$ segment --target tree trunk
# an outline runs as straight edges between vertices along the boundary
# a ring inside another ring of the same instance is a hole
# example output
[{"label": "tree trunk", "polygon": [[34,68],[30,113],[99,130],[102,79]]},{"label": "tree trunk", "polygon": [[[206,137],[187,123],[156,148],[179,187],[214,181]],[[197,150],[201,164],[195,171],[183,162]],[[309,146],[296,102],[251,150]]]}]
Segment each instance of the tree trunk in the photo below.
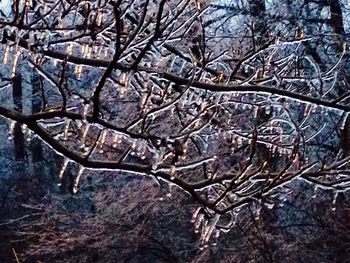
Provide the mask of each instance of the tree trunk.
[{"label": "tree trunk", "polygon": [[[41,90],[40,89],[40,79],[39,81],[40,76],[34,71],[32,77],[32,113],[36,113],[41,111],[41,105],[42,105],[40,97]],[[42,162],[43,158],[41,141],[37,138],[33,138],[31,144],[32,164],[33,162],[34,172],[36,174],[41,171],[36,171],[38,166],[41,167],[40,163]]]},{"label": "tree trunk", "polygon": [[265,13],[266,9],[265,4],[265,0],[248,0],[249,4],[250,14],[254,19],[254,28],[255,40],[257,45],[262,45],[266,42],[269,37],[268,30],[266,30],[267,20],[266,22]]},{"label": "tree trunk", "polygon": [[[25,157],[24,135],[22,131],[21,125],[18,123],[16,123],[14,129],[14,138],[15,154],[15,158],[16,162],[23,162]],[[23,111],[22,98],[22,77],[20,74],[16,74],[14,78],[13,79],[13,99],[15,107],[15,108],[18,112],[22,112]]]},{"label": "tree trunk", "polygon": [[344,28],[344,26],[341,6],[339,0],[331,0],[330,3],[330,11],[331,15],[330,20],[330,24],[335,34],[343,35],[345,33]]}]

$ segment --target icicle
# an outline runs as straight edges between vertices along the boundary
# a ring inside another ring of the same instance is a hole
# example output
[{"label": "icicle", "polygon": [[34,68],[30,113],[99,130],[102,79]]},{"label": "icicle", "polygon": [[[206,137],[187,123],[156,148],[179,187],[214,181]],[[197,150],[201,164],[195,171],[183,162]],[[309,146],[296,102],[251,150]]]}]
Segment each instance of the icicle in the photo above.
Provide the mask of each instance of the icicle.
[{"label": "icicle", "polygon": [[27,139],[26,139],[29,143],[31,141],[32,137],[32,131],[28,129],[27,132]]},{"label": "icicle", "polygon": [[[69,159],[65,158],[62,166],[59,173],[59,180],[61,181],[63,177],[65,171],[69,163]],[[60,183],[57,185],[59,186],[62,184]]]},{"label": "icicle", "polygon": [[136,155],[137,154],[136,150],[137,146],[137,144],[136,140],[134,140],[132,145],[131,148],[131,155]]},{"label": "icicle", "polygon": [[318,105],[313,105],[312,108],[312,113],[316,113],[318,108]]},{"label": "icicle", "polygon": [[39,38],[41,40],[43,40],[45,36],[45,32],[43,31],[38,33],[40,34]]},{"label": "icicle", "polygon": [[196,3],[195,3],[197,11],[200,12],[202,8],[201,3],[200,1],[196,1]]},{"label": "icicle", "polygon": [[87,47],[86,56],[87,58],[91,58],[93,49],[93,48],[89,46]]},{"label": "icicle", "polygon": [[69,43],[67,46],[66,51],[66,52],[70,57],[72,55],[73,47],[73,43]]},{"label": "icicle", "polygon": [[122,72],[120,76],[120,80],[121,84],[120,89],[120,97],[123,98],[127,89],[129,85],[130,77],[124,72]]},{"label": "icicle", "polygon": [[216,225],[220,217],[220,215],[219,214],[215,214],[214,218],[211,221],[209,225],[205,227],[205,230],[203,234],[203,242],[204,244],[208,244],[209,240],[212,235],[214,230],[215,230]]},{"label": "icicle", "polygon": [[141,141],[140,140],[136,147],[136,154],[139,156],[141,156],[143,149],[143,142]]},{"label": "icicle", "polygon": [[109,49],[107,48],[105,48],[103,54],[104,52],[104,56],[105,60],[107,58],[109,58]]},{"label": "icicle", "polygon": [[50,32],[48,29],[45,34],[44,39],[43,50],[46,51],[48,50],[50,41]]},{"label": "icicle", "polygon": [[69,135],[70,120],[69,119],[66,123],[65,128],[64,126],[63,136],[60,138],[63,140],[67,140]]},{"label": "icicle", "polygon": [[15,121],[11,121],[9,127],[8,135],[8,139],[11,140],[14,138],[14,133],[13,135],[15,125],[16,123]]},{"label": "icicle", "polygon": [[172,196],[171,189],[172,191],[171,187],[173,186],[169,185],[169,192],[165,195],[169,198]]},{"label": "icicle", "polygon": [[100,149],[100,151],[98,152],[103,153],[103,147],[107,134],[107,130],[103,130],[101,134],[100,141],[99,139],[98,145]]},{"label": "icicle", "polygon": [[24,134],[27,132],[27,125],[26,124],[22,124],[21,127],[23,135]]},{"label": "icicle", "polygon": [[80,47],[80,52],[82,53],[83,57],[86,57],[87,53],[87,46],[84,42]]},{"label": "icicle", "polygon": [[118,144],[119,144],[123,141],[122,140],[118,134],[116,134],[113,140],[112,146],[113,148],[117,148]]},{"label": "icicle", "polygon": [[171,175],[170,180],[174,180],[175,178],[176,169],[174,165],[172,165],[170,169],[170,177]]},{"label": "icicle", "polygon": [[195,233],[199,233],[199,229],[201,224],[204,219],[204,215],[202,214],[200,214],[197,218],[196,222],[195,223]]},{"label": "icicle", "polygon": [[3,64],[7,64],[8,62],[9,47],[9,45],[5,45],[4,53],[3,58]]},{"label": "icicle", "polygon": [[349,116],[349,115],[348,111],[346,114],[345,112],[345,115],[342,121],[341,125],[341,129],[344,130],[346,122]]},{"label": "icicle", "polygon": [[194,223],[196,220],[198,215],[201,210],[201,207],[200,207],[196,209],[192,216],[191,222]]},{"label": "icicle", "polygon": [[97,48],[99,47],[96,47],[96,52],[95,52],[97,55],[97,59],[104,59],[102,58],[101,58],[101,54],[103,49],[102,45],[101,47]]},{"label": "icicle", "polygon": [[256,212],[255,219],[257,222],[260,218],[261,209],[259,207]]},{"label": "icicle", "polygon": [[90,127],[90,124],[88,124],[90,123],[86,124],[84,131],[82,135],[81,141],[82,147],[85,147],[85,143],[86,137]]},{"label": "icicle", "polygon": [[18,58],[20,57],[21,51],[17,51],[14,57],[14,59],[11,72],[11,77],[14,77],[16,73],[17,64],[18,62]]},{"label": "icicle", "polygon": [[144,160],[146,159],[146,147],[143,147],[141,151],[141,159]]},{"label": "icicle", "polygon": [[57,16],[56,20],[57,18],[57,28],[62,28],[63,26],[62,21],[62,17],[61,16]]},{"label": "icicle", "polygon": [[103,15],[101,13],[101,9],[98,9],[97,12],[96,16],[97,16],[96,20],[96,24],[99,28],[100,27],[102,23],[102,19]]},{"label": "icicle", "polygon": [[83,66],[81,65],[79,65],[75,67],[75,73],[78,79],[80,79],[82,71]]},{"label": "icicle", "polygon": [[162,156],[161,155],[158,151],[156,151],[153,156],[151,160],[152,164],[152,169],[155,170],[157,169],[158,165],[161,161]]},{"label": "icicle", "polygon": [[87,122],[87,117],[86,119],[89,110],[90,104],[85,104],[83,109],[83,113],[82,118],[83,122]]},{"label": "icicle", "polygon": [[236,139],[236,145],[240,147],[242,145],[243,141],[241,137],[239,136],[237,136]]},{"label": "icicle", "polygon": [[126,90],[125,86],[121,85],[123,86],[120,86],[120,98],[123,98],[125,94]]},{"label": "icicle", "polygon": [[93,45],[95,46],[91,47],[92,51],[91,52],[94,56],[98,58],[99,56],[99,49],[97,45]]},{"label": "icicle", "polygon": [[338,193],[337,191],[334,195],[333,201],[332,204],[332,209],[330,210],[335,211],[336,211],[336,205],[338,194]]},{"label": "icicle", "polygon": [[143,93],[140,100],[140,106],[143,107],[145,106],[147,98],[148,97],[146,93]]},{"label": "icicle", "polygon": [[85,169],[82,165],[79,169],[77,176],[75,178],[73,188],[73,193],[77,193],[78,189],[78,186],[80,178],[83,173]]}]

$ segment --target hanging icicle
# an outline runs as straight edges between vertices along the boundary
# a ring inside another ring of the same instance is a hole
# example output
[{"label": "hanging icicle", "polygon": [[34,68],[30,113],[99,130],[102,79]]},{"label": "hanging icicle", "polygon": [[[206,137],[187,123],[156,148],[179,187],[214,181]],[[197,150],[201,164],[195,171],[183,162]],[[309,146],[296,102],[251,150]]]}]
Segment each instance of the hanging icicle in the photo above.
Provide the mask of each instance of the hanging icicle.
[{"label": "hanging icicle", "polygon": [[87,123],[84,130],[80,141],[82,145],[82,147],[86,147],[85,146],[86,137],[90,127],[90,125],[91,124]]},{"label": "hanging icicle", "polygon": [[80,79],[81,77],[83,66],[81,65],[77,65],[79,66],[75,66],[75,74],[77,77],[77,79]]},{"label": "hanging icicle", "polygon": [[96,15],[96,23],[97,27],[100,27],[102,24],[102,19],[103,17],[102,10],[100,7],[98,10],[97,8]]},{"label": "hanging icicle", "polygon": [[29,143],[32,139],[33,132],[32,131],[28,129],[27,131],[27,135],[26,133],[27,137],[26,139]]},{"label": "hanging icicle", "polygon": [[144,145],[141,150],[140,156],[142,160],[145,160],[146,158],[146,148]]},{"label": "hanging icicle", "polygon": [[133,72],[132,71],[127,73],[124,72],[121,74],[120,81],[122,84],[120,88],[120,96],[123,97],[127,91],[131,84],[132,76]]},{"label": "hanging icicle", "polygon": [[114,148],[118,148],[116,147],[123,142],[122,141],[121,135],[120,137],[117,133],[114,137],[112,144],[113,149]]},{"label": "hanging icicle", "polygon": [[340,128],[342,130],[344,130],[346,125],[347,119],[348,121],[349,113],[347,112],[346,111],[345,115],[342,120]]},{"label": "hanging icicle", "polygon": [[98,146],[100,150],[99,149],[99,153],[103,153],[104,152],[103,148],[107,135],[107,130],[103,130],[100,136],[100,140],[98,142]]},{"label": "hanging icicle", "polygon": [[215,216],[211,219],[210,220],[207,225],[206,225],[202,234],[201,242],[204,246],[205,248],[208,245],[210,237],[211,237],[215,229],[217,223],[220,218],[220,216],[219,214],[215,214]]},{"label": "hanging icicle", "polygon": [[172,184],[169,184],[169,192],[165,195],[169,198],[173,197],[172,196]]},{"label": "hanging icicle", "polygon": [[200,207],[198,207],[195,211],[192,216],[191,223],[195,223],[199,214],[199,212],[203,209]]},{"label": "hanging icicle", "polygon": [[81,177],[85,169],[83,166],[80,166],[77,176],[75,178],[72,191],[73,191],[74,194],[77,193],[78,189],[78,185]]},{"label": "hanging icicle", "polygon": [[3,54],[4,54],[3,57],[3,64],[7,64],[8,63],[8,59],[9,51],[10,48],[8,44],[6,44],[5,47]]},{"label": "hanging icicle", "polygon": [[176,169],[174,165],[172,165],[170,169],[170,180],[174,181],[173,180],[175,179]]},{"label": "hanging icicle", "polygon": [[70,124],[70,120],[68,120],[65,125],[63,133],[63,136],[61,136],[61,139],[65,141],[66,140],[67,140],[70,134],[69,131]]},{"label": "hanging icicle", "polygon": [[[69,159],[65,158],[62,166],[59,172],[59,180],[61,181],[65,172],[66,169],[69,163]],[[58,183],[58,186],[61,186],[61,183]]]},{"label": "hanging icicle", "polygon": [[335,192],[332,203],[332,209],[330,210],[335,211],[336,211],[337,202],[338,192]]},{"label": "hanging icicle", "polygon": [[83,113],[82,118],[83,122],[85,122],[86,124],[87,120],[87,115],[89,110],[90,104],[88,104],[88,103],[84,105],[83,109]]},{"label": "hanging icicle", "polygon": [[197,217],[194,225],[195,229],[195,233],[199,233],[199,229],[204,219],[204,214],[202,213],[197,216],[199,217]]},{"label": "hanging icicle", "polygon": [[256,211],[255,218],[253,218],[257,221],[261,220],[260,219],[261,209],[259,206],[259,209],[258,207]]},{"label": "hanging icicle", "polygon": [[8,135],[8,139],[11,140],[14,138],[14,128],[16,123],[15,121],[11,121],[9,127]]},{"label": "hanging icicle", "polygon": [[22,124],[21,127],[23,135],[24,134],[27,132],[27,128],[28,129],[26,124]]},{"label": "hanging icicle", "polygon": [[14,57],[14,59],[11,71],[11,77],[13,78],[15,76],[18,62],[19,56],[20,58],[21,51],[19,51],[21,50],[17,51]]},{"label": "hanging icicle", "polygon": [[72,55],[73,49],[73,43],[69,43],[67,46],[66,51],[66,52],[70,57]]},{"label": "hanging icicle", "polygon": [[129,154],[134,155],[138,154],[137,153],[136,151],[137,147],[137,141],[135,140],[134,139],[131,147],[131,153]]},{"label": "hanging icicle", "polygon": [[92,54],[93,48],[89,46],[87,46],[86,51],[86,58],[89,58],[87,59],[91,58]]},{"label": "hanging icicle", "polygon": [[80,50],[84,58],[85,56],[86,58],[88,51],[88,45],[84,43],[80,46]]}]

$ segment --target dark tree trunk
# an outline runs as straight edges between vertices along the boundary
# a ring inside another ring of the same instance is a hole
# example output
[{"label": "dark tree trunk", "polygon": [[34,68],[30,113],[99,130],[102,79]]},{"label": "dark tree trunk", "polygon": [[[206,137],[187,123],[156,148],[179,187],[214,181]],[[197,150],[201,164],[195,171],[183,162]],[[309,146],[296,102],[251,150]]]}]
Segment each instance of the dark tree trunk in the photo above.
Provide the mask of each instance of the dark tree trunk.
[{"label": "dark tree trunk", "polygon": [[[32,113],[40,112],[41,110],[42,105],[40,97],[41,94],[40,85],[39,75],[35,72],[33,72],[32,79]],[[41,142],[38,138],[33,138],[31,145],[32,159],[33,164],[34,168],[34,173],[36,172],[35,170],[39,163],[41,163],[43,159],[42,147]]]},{"label": "dark tree trunk", "polygon": [[255,17],[260,17],[264,15],[265,11],[265,0],[249,0],[249,4],[250,10],[251,15]]},{"label": "dark tree trunk", "polygon": [[[25,177],[25,172],[24,174],[25,168],[24,164],[25,158],[25,150],[24,135],[20,124],[16,122],[14,129],[14,142],[15,152],[16,170],[16,174],[19,179],[16,183],[16,193],[17,191],[16,201],[19,203],[26,203],[29,198],[29,181]],[[22,92],[22,75],[17,73],[13,78],[13,99],[15,108],[18,112],[22,112],[23,108],[22,99],[23,99]]]},{"label": "dark tree trunk", "polygon": [[[19,162],[21,162],[25,159],[25,155],[24,134],[23,134],[21,126],[19,123],[16,123],[14,129],[14,136],[15,156],[15,160]],[[22,112],[23,111],[22,98],[22,77],[20,74],[16,74],[14,78],[13,79],[13,99],[16,111]]]},{"label": "dark tree trunk", "polygon": [[267,22],[265,16],[266,7],[265,6],[265,0],[249,0],[249,4],[250,14],[254,19],[254,29],[255,39],[256,45],[263,45],[267,41],[269,37],[268,30],[266,30]]},{"label": "dark tree trunk", "polygon": [[330,11],[331,15],[330,20],[330,24],[334,32],[335,33],[341,35],[345,34],[344,30],[344,26],[341,6],[339,0],[331,0],[330,3]]},{"label": "dark tree trunk", "polygon": [[345,33],[344,28],[343,18],[341,6],[339,0],[331,0],[330,3],[330,10],[331,16],[329,21],[330,25],[331,26],[333,31],[336,35],[335,38],[336,43],[337,41],[337,49],[339,53],[343,52],[344,36]]},{"label": "dark tree trunk", "polygon": [[[35,137],[31,139],[30,147],[30,151],[33,170],[32,168],[32,179],[35,183],[34,186],[37,190],[32,193],[32,196],[39,197],[43,196],[45,193],[46,187],[48,184],[47,182],[51,180],[46,177],[45,169],[45,165],[43,165],[43,153],[42,144],[39,138]],[[31,80],[32,88],[32,94],[31,103],[32,113],[36,113],[42,110],[41,104],[42,105],[41,95],[40,76],[34,69]]]}]

